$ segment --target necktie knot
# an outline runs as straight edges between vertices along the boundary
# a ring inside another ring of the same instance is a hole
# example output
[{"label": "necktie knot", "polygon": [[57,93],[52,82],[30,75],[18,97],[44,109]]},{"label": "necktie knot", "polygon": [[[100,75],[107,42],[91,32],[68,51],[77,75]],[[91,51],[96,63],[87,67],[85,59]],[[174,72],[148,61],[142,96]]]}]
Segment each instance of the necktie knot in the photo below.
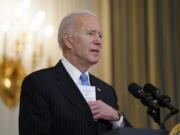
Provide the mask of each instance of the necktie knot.
[{"label": "necktie knot", "polygon": [[84,73],[83,72],[80,76],[80,78],[82,85],[89,86],[90,85],[88,80],[88,76]]}]

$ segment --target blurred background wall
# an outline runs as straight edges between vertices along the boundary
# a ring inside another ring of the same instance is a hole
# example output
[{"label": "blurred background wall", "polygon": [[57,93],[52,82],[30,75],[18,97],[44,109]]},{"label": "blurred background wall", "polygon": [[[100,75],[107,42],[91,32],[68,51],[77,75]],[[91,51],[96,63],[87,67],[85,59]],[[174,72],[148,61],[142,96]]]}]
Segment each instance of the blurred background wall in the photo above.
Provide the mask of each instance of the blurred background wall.
[{"label": "blurred background wall", "polygon": [[[57,41],[57,32],[60,21],[67,13],[77,9],[86,9],[94,11],[99,17],[102,23],[104,46],[100,63],[94,66],[90,71],[107,82],[115,87],[119,100],[120,110],[124,112],[129,120],[135,127],[144,128],[159,128],[146,113],[146,108],[136,99],[131,96],[126,89],[131,82],[136,82],[142,86],[146,83],[150,82],[159,88],[163,94],[169,95],[172,99],[172,104],[180,108],[180,101],[177,96],[180,96],[180,73],[178,69],[180,68],[179,54],[180,48],[180,25],[179,27],[180,20],[179,11],[180,1],[176,0],[12,0],[0,1],[0,88],[0,135],[18,135],[18,113],[20,88],[22,80],[24,76],[38,69],[52,66],[57,63],[62,56],[61,50],[59,49]],[[167,121],[166,127],[171,130],[174,125],[180,122],[180,113]],[[168,113],[168,109],[163,109],[162,114],[163,116]]]}]

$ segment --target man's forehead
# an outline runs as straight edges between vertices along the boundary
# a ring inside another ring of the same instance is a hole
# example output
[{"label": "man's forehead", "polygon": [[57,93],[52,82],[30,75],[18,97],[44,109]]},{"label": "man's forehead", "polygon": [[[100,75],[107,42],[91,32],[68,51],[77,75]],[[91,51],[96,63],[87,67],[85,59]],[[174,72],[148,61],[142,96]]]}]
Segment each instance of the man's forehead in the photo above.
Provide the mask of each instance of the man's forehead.
[{"label": "man's forehead", "polygon": [[75,22],[74,22],[77,27],[87,27],[87,29],[91,29],[97,27],[100,29],[101,26],[99,25],[101,25],[99,20],[96,16],[85,14],[81,15],[78,15],[76,18]]},{"label": "man's forehead", "polygon": [[[74,22],[81,23],[93,23],[98,22],[99,24],[99,19],[95,16],[87,14],[79,14],[81,15],[77,15],[75,18],[76,21]],[[90,21],[87,21],[88,20]]]}]

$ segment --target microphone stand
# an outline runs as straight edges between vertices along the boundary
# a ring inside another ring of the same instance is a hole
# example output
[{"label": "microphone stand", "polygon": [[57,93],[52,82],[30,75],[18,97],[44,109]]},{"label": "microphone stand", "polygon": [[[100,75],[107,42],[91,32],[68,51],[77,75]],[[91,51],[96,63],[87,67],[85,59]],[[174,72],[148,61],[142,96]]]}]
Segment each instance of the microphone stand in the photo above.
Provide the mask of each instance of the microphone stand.
[{"label": "microphone stand", "polygon": [[148,107],[147,114],[151,116],[156,123],[158,123],[158,124],[160,127],[160,129],[165,130],[166,130],[165,124],[161,122],[161,114],[160,107],[154,108]]},{"label": "microphone stand", "polygon": [[166,121],[167,120],[174,115],[180,111],[176,108],[173,108],[166,116],[164,119],[164,124]]},{"label": "microphone stand", "polygon": [[158,105],[165,108],[168,108],[170,111],[166,116],[164,119],[163,123],[167,122],[165,121],[167,120],[171,117],[177,113],[178,113],[179,110],[175,107],[172,105],[171,104],[171,98],[169,96],[163,95],[158,96],[159,98],[157,99],[159,99],[158,101]]},{"label": "microphone stand", "polygon": [[144,96],[142,96],[141,100],[140,100],[142,104],[143,104],[148,107],[147,112],[147,114],[151,116],[156,123],[158,123],[158,124],[160,127],[160,129],[165,130],[166,130],[166,128],[164,122],[161,122],[161,114],[160,107],[156,100],[152,97],[150,95],[146,95],[146,97]]},{"label": "microphone stand", "polygon": [[[147,101],[148,102],[154,103],[154,105],[149,106],[149,104],[145,104],[148,106],[147,114],[151,116],[156,123],[158,123],[158,124],[160,127],[160,129],[165,130],[166,130],[165,124],[168,119],[177,113],[178,113],[179,110],[175,107],[170,104],[170,97],[163,95],[162,97],[161,95],[161,100],[159,100],[155,101],[156,99],[151,98],[149,97]],[[163,107],[163,108],[165,107],[169,109],[170,111],[165,117],[163,121],[161,121],[161,110],[160,110],[161,108],[159,107]],[[154,100],[155,102],[153,102]]]}]

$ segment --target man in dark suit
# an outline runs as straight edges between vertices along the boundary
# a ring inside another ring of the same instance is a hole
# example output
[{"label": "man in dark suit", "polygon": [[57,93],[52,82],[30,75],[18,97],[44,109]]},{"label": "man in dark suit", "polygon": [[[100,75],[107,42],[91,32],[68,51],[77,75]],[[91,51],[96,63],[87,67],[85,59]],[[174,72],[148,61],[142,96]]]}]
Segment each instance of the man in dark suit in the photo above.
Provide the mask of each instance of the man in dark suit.
[{"label": "man in dark suit", "polygon": [[99,59],[102,46],[102,34],[99,20],[95,14],[89,11],[75,11],[64,18],[61,23],[58,35],[58,40],[63,53],[64,58],[54,67],[34,72],[26,77],[23,82],[20,102],[19,123],[19,131],[20,135],[100,135],[113,129],[114,128],[118,127],[131,126],[124,117],[118,110],[117,99],[114,89],[109,85],[89,73],[88,70],[91,66],[97,63]]}]

